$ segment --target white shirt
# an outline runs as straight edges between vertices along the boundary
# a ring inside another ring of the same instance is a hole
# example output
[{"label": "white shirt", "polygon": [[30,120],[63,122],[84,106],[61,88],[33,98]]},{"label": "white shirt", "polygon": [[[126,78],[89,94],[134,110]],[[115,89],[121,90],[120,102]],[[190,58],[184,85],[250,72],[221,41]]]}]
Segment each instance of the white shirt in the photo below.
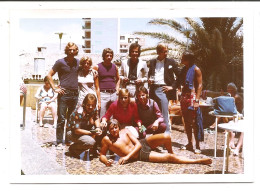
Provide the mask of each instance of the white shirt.
[{"label": "white shirt", "polygon": [[159,85],[164,84],[165,84],[164,77],[164,63],[165,59],[161,60],[163,61],[156,60],[155,75],[155,84],[161,84]]}]

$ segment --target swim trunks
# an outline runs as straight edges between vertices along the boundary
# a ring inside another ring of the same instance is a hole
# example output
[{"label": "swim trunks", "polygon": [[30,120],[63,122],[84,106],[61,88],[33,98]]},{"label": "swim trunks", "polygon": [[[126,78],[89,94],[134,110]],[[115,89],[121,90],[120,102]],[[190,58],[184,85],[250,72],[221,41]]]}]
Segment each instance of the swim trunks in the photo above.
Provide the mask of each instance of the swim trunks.
[{"label": "swim trunks", "polygon": [[151,148],[148,144],[146,140],[147,139],[141,139],[140,142],[142,146],[139,152],[139,160],[142,161],[147,161],[145,162],[149,161],[149,156],[151,152]]}]

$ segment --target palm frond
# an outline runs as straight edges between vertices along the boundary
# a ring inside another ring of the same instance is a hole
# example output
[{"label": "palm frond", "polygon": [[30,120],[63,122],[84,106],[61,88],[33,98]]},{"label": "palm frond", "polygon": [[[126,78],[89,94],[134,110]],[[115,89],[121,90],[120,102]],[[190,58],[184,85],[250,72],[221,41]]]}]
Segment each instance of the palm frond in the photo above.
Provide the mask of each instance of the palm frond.
[{"label": "palm frond", "polygon": [[150,36],[152,38],[156,38],[162,40],[162,42],[166,43],[170,43],[180,46],[185,46],[185,43],[180,41],[177,39],[169,35],[170,34],[155,32],[135,32],[132,34],[146,36]]},{"label": "palm frond", "polygon": [[168,19],[158,18],[156,19],[152,19],[152,20],[148,22],[148,24],[159,25],[164,25],[169,27],[177,31],[181,32],[183,29],[182,25],[174,20],[172,19]]}]

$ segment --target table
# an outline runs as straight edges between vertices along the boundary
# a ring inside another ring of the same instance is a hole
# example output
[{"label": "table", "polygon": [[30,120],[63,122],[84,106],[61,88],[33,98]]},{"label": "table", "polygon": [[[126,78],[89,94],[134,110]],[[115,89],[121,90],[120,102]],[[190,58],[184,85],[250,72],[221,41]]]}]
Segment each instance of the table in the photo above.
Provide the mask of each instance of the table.
[{"label": "table", "polygon": [[214,154],[214,158],[216,158],[217,144],[217,134],[218,120],[221,118],[233,118],[233,120],[238,116],[237,114],[231,115],[222,115],[214,114],[214,112],[209,112],[209,116],[210,115],[217,117],[215,119],[215,139]]},{"label": "table", "polygon": [[235,123],[234,120],[227,123],[223,123],[218,125],[218,127],[224,130],[228,130],[225,133],[225,138],[223,159],[223,163],[222,174],[226,173],[225,172],[225,165],[226,167],[226,172],[228,172],[229,152],[229,147],[227,150],[227,148],[229,145],[229,140],[228,131],[244,132],[244,120],[239,120],[236,122]]}]

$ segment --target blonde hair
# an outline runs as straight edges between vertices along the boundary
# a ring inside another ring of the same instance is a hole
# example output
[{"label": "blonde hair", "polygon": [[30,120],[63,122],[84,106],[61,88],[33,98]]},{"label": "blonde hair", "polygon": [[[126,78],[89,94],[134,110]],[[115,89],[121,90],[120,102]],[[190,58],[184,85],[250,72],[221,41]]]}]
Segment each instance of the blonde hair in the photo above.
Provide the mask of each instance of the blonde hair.
[{"label": "blonde hair", "polygon": [[86,63],[89,62],[92,66],[92,59],[89,57],[85,55],[80,59],[79,70],[82,70]]},{"label": "blonde hair", "polygon": [[118,96],[119,100],[123,95],[127,94],[127,95],[129,98],[130,100],[130,92],[127,90],[129,89],[123,88],[121,89],[120,90]]},{"label": "blonde hair", "polygon": [[78,54],[78,47],[75,43],[71,42],[69,42],[66,46],[64,52],[65,50],[65,54],[68,54],[69,48],[75,46],[76,47],[76,51],[77,51],[75,55],[76,57]]}]

